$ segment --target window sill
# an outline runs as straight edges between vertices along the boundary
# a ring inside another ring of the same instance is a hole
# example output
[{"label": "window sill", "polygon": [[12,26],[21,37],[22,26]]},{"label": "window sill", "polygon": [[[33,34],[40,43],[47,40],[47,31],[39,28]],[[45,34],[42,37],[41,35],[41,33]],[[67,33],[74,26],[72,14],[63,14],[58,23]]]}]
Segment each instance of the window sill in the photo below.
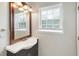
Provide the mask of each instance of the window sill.
[{"label": "window sill", "polygon": [[39,32],[51,32],[60,33],[64,33],[64,31],[62,30],[39,30]]}]

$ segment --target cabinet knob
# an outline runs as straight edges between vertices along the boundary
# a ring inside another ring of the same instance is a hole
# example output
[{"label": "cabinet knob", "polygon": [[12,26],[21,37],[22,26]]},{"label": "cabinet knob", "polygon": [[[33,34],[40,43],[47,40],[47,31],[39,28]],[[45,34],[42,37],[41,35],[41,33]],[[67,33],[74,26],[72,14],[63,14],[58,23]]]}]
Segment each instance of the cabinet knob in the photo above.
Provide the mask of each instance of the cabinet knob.
[{"label": "cabinet knob", "polygon": [[79,11],[79,7],[78,5],[78,9]]}]

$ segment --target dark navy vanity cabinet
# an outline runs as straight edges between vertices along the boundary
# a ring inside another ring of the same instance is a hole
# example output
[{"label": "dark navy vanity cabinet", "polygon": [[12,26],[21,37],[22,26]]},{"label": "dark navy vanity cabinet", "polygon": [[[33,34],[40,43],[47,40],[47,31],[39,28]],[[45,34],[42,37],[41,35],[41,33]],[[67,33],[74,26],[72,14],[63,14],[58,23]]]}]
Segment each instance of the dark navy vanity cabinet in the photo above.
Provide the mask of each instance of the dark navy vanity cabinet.
[{"label": "dark navy vanity cabinet", "polygon": [[7,51],[7,56],[38,56],[38,41],[32,48],[28,49],[23,49],[20,51],[16,53],[15,54],[10,52],[11,51]]}]

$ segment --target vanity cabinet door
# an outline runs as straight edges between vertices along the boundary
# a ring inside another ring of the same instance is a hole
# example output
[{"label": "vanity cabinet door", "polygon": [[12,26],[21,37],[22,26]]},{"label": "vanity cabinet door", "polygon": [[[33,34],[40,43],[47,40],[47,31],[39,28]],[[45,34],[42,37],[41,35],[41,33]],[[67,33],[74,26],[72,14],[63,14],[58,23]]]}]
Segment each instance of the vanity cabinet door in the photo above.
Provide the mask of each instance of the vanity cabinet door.
[{"label": "vanity cabinet door", "polygon": [[27,51],[24,49],[16,53],[15,54],[8,51],[7,52],[7,56],[26,56],[26,52],[27,54],[28,52],[29,51],[25,52]]},{"label": "vanity cabinet door", "polygon": [[38,42],[36,45],[32,47],[29,51],[28,56],[38,56]]}]

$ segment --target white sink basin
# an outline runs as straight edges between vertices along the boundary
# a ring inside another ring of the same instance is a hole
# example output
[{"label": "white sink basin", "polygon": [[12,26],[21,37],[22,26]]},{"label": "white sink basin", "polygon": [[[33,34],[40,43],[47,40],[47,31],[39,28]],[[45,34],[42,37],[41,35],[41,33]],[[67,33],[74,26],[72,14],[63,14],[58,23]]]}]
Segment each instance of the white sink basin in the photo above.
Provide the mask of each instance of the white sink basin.
[{"label": "white sink basin", "polygon": [[33,47],[37,42],[37,38],[35,37],[29,37],[31,38],[27,38],[27,40],[15,43],[15,44],[7,46],[6,49],[7,50],[13,53],[16,53],[23,49],[29,49]]},{"label": "white sink basin", "polygon": [[24,49],[29,49],[33,47],[37,42],[37,39],[39,38],[34,37],[30,37],[32,38],[28,38],[25,42],[24,40],[24,45],[26,45]]}]

